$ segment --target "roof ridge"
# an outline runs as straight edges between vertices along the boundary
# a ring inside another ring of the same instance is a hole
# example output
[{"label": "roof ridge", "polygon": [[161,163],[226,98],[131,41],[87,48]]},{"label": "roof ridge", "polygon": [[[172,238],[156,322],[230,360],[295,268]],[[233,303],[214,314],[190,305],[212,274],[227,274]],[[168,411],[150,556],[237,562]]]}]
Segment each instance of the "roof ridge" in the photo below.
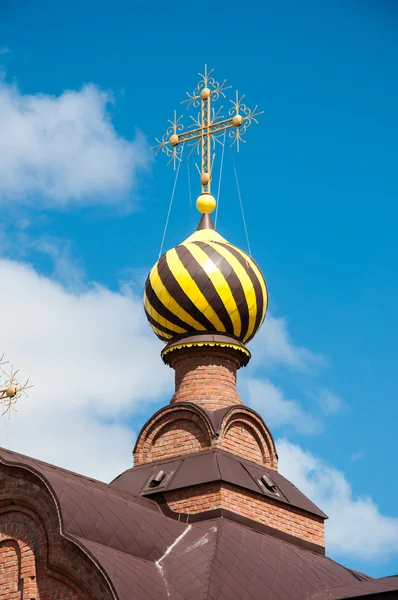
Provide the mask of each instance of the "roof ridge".
[{"label": "roof ridge", "polygon": [[[84,482],[94,484],[108,495],[119,497],[127,501],[141,506],[149,510],[152,510],[162,515],[162,513],[157,502],[149,498],[144,501],[142,497],[131,492],[120,490],[108,483],[95,479],[86,476],[52,464],[12,451],[0,447],[0,461],[9,466],[32,469],[39,472],[48,482],[48,475],[45,468],[41,471],[40,467],[46,467],[52,471],[50,476],[60,479],[61,473],[65,473],[77,479],[76,484],[84,485]],[[3,452],[25,460],[12,461],[13,458],[3,457]]]},{"label": "roof ridge", "polygon": [[38,463],[46,466],[52,469],[62,471],[70,474],[79,478],[85,479],[97,483],[104,485],[109,485],[109,484],[100,480],[84,475],[63,467],[49,463],[40,459],[35,458],[15,451],[0,447],[0,457],[2,452],[26,459],[29,462]]},{"label": "roof ridge", "polygon": [[156,561],[144,558],[135,554],[132,554],[123,550],[121,550],[100,542],[91,540],[88,538],[74,534],[68,534],[68,538],[72,538],[78,542],[82,543],[84,545],[89,544],[87,545],[92,545],[101,546],[103,549],[108,550],[117,554],[122,554],[133,559],[138,561],[142,561],[143,563],[148,564],[155,565]]}]

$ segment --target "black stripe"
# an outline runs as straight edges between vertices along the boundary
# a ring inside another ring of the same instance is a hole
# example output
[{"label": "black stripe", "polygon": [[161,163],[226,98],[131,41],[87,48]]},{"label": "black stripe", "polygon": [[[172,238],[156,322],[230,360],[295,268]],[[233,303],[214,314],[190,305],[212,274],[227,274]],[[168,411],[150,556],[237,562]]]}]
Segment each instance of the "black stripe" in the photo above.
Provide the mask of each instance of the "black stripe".
[{"label": "black stripe", "polygon": [[179,318],[164,305],[159,299],[152,287],[149,276],[148,278],[145,287],[146,294],[149,302],[156,311],[163,317],[169,321],[174,325],[181,327],[185,331],[189,331],[193,327],[186,323]]},{"label": "black stripe", "polygon": [[[144,306],[145,313],[148,320],[152,325],[163,332],[163,333],[171,335],[173,337],[179,335],[177,332],[173,331],[162,325],[152,317],[150,315]],[[167,341],[170,341],[169,338],[161,338],[163,339],[167,339]]]},{"label": "black stripe", "polygon": [[[166,254],[160,258],[158,265],[158,273],[161,280],[168,292],[177,303],[182,308],[194,319],[204,327],[206,331],[214,331],[215,327],[199,309],[195,306],[181,287],[168,265],[166,259]],[[189,331],[196,330],[194,326],[186,324],[183,326]]]},{"label": "black stripe", "polygon": [[241,281],[227,260],[210,245],[204,242],[197,241],[192,243],[195,243],[205,252],[218,268],[226,280],[230,288],[239,312],[241,321],[241,330],[238,337],[243,339],[247,334],[249,323],[249,310],[245,293]]},{"label": "black stripe", "polygon": [[[255,292],[257,303],[257,310],[254,328],[253,332],[249,338],[245,340],[244,339],[245,343],[249,342],[254,336],[260,326],[263,310],[265,300],[259,280],[255,272],[251,266],[249,260],[253,260],[248,257],[248,261],[232,246],[226,243],[215,241],[216,246],[218,244],[227,249],[240,263],[246,271],[252,281]],[[259,270],[261,274],[261,270],[259,269]]]},{"label": "black stripe", "polygon": [[210,278],[202,267],[191,253],[188,247],[177,246],[176,251],[182,263],[199,288],[201,292],[220,320],[223,324],[227,333],[234,335],[233,325],[229,314],[225,307],[223,302]]}]

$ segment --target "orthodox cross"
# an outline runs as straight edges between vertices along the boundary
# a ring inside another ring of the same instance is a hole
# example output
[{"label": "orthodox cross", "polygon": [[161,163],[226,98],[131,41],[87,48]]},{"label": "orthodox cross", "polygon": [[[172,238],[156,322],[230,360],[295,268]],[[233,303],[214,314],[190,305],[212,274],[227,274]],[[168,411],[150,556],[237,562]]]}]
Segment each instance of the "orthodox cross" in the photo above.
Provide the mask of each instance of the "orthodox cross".
[{"label": "orthodox cross", "polygon": [[263,113],[257,110],[257,104],[252,111],[243,102],[245,96],[240,97],[237,90],[235,101],[230,100],[232,106],[228,111],[228,118],[224,118],[221,114],[222,106],[216,112],[212,105],[221,97],[226,98],[225,91],[232,87],[226,85],[226,79],[220,84],[212,77],[213,69],[208,72],[206,64],[203,76],[199,72],[200,80],[192,94],[187,92],[188,99],[182,102],[187,104],[187,109],[194,108],[200,109],[196,117],[190,116],[193,122],[186,131],[181,123],[182,117],[177,118],[176,111],[174,113],[174,119],[169,121],[169,126],[161,139],[157,139],[156,154],[161,150],[170,159],[168,164],[173,163],[175,170],[177,162],[182,160],[183,147],[185,143],[193,147],[190,154],[196,149],[201,156],[201,171],[198,166],[202,188],[202,193],[210,193],[214,155],[211,156],[211,151],[215,149],[216,142],[223,143],[219,138],[229,130],[229,136],[232,140],[231,146],[236,145],[238,152],[240,143],[245,141],[242,137],[253,122],[258,123],[256,117]]}]

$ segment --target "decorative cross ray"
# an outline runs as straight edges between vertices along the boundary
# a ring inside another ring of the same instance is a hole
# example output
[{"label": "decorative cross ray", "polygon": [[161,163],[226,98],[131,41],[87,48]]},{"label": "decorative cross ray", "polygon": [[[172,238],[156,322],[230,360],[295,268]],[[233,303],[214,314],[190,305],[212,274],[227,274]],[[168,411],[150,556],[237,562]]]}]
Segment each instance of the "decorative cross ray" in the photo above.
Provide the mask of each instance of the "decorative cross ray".
[{"label": "decorative cross ray", "polygon": [[0,387],[0,401],[2,402],[4,411],[2,414],[3,416],[8,413],[8,418],[10,419],[12,410],[18,411],[15,407],[16,402],[21,398],[23,393],[27,397],[26,390],[34,386],[29,384],[29,379],[23,384],[20,383],[16,377],[19,371],[14,369],[12,365],[8,374],[3,367],[9,363],[3,360],[4,356],[3,354],[0,358],[0,379],[3,374],[6,378]]},{"label": "decorative cross ray", "polygon": [[176,111],[174,111],[174,121],[168,120],[169,124],[170,124],[166,131],[160,140],[156,138],[158,145],[151,147],[156,149],[156,156],[161,149],[170,159],[167,164],[169,165],[172,161],[175,169],[177,160],[181,162],[182,146],[178,146],[178,141],[179,137],[178,132],[183,130],[183,124],[179,122],[183,119],[180,116],[177,120]]},{"label": "decorative cross ray", "polygon": [[263,113],[256,107],[252,111],[243,102],[244,96],[240,97],[236,91],[236,101],[230,101],[232,105],[228,112],[228,118],[224,119],[221,115],[222,106],[216,112],[211,104],[221,97],[226,98],[225,91],[232,87],[226,85],[226,79],[220,84],[212,77],[213,70],[207,71],[207,64],[203,74],[199,73],[200,79],[192,94],[187,93],[188,99],[182,102],[187,104],[187,108],[201,108],[197,117],[191,116],[193,123],[185,130],[181,121],[182,117],[177,118],[174,111],[174,121],[169,121],[170,125],[161,139],[157,139],[156,154],[161,150],[170,158],[168,164],[173,163],[175,168],[176,162],[181,160],[183,144],[188,143],[192,148],[191,153],[196,149],[201,155],[201,166],[200,179],[202,186],[202,192],[210,192],[212,173],[212,160],[210,154],[217,142],[221,143],[220,138],[224,131],[229,130],[229,136],[232,140],[231,146],[236,145],[238,152],[240,143],[245,141],[242,137],[253,122],[258,123],[256,117]]}]

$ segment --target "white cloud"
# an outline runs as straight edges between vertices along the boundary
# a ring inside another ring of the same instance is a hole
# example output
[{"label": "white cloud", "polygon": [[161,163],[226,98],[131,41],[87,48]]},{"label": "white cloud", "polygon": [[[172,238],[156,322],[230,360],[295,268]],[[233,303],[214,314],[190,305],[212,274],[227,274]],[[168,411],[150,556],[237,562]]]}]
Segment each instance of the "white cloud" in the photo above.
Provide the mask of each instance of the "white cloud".
[{"label": "white cloud", "polygon": [[330,390],[325,388],[318,391],[315,397],[321,409],[324,413],[329,415],[336,414],[342,409],[343,405],[343,401],[340,396],[339,396]]},{"label": "white cloud", "polygon": [[326,525],[326,545],[328,552],[340,556],[361,558],[368,561],[381,560],[398,553],[398,518],[383,515],[372,499],[367,496],[355,496],[351,484],[347,481],[343,473],[334,467],[327,464],[321,459],[286,440],[277,440],[277,447],[280,460],[280,471],[324,511],[330,518]]},{"label": "white cloud", "polygon": [[274,385],[269,379],[259,379],[243,376],[241,382],[243,402],[261,414],[269,427],[273,428],[285,426],[289,426],[301,433],[309,434],[321,432],[322,427],[321,422],[315,417],[304,410],[297,401],[286,399],[282,390]]},{"label": "white cloud", "polygon": [[57,386],[52,395],[53,405],[42,406],[37,392],[29,390],[29,399],[18,401],[18,413],[13,413],[10,421],[5,418],[4,425],[0,422],[0,446],[16,451],[103,481],[110,481],[123,471],[133,466],[132,455],[135,439],[135,432],[123,423],[111,423],[103,422],[88,412],[86,400],[82,399],[82,408],[69,407],[58,399]]},{"label": "white cloud", "polygon": [[[35,250],[46,255],[51,259],[53,267],[52,275],[52,279],[61,283],[67,290],[78,292],[85,288],[85,272],[78,262],[73,256],[71,250],[71,242],[57,238],[45,237],[33,242],[28,242]],[[27,236],[25,236],[25,243],[26,245]]]},{"label": "white cloud", "polygon": [[[161,345],[150,330],[143,315],[142,301],[127,288],[115,293],[103,287],[94,286],[79,293],[72,293],[59,284],[39,275],[29,266],[6,260],[0,260],[0,280],[4,284],[0,300],[0,313],[2,317],[2,331],[1,350],[21,369],[21,373],[29,376],[35,387],[30,390],[28,398],[19,402],[19,410],[6,425],[10,448],[98,478],[108,479],[132,464],[133,434],[127,423],[132,412],[157,399],[170,397],[172,392],[172,371],[164,366],[159,356]],[[5,446],[5,432],[0,430],[0,444]],[[143,423],[140,417],[137,421],[138,429]]]},{"label": "white cloud", "polygon": [[10,53],[11,52],[7,46],[0,48],[0,55],[6,55]]},{"label": "white cloud", "polygon": [[253,356],[251,364],[255,367],[265,363],[269,366],[278,365],[286,366],[302,372],[309,372],[315,368],[325,364],[325,359],[320,355],[314,353],[303,347],[295,345],[288,332],[285,318],[276,318],[268,313],[263,325],[259,332],[250,344],[250,349]]},{"label": "white cloud", "polygon": [[287,399],[282,389],[276,386],[267,378],[262,375],[265,369],[269,372],[276,367],[283,367],[299,374],[298,383],[301,389],[300,396],[314,398],[324,414],[330,415],[338,413],[343,404],[342,400],[337,394],[326,388],[320,388],[315,393],[310,390],[315,386],[311,378],[319,373],[319,368],[328,365],[325,357],[295,344],[288,331],[285,318],[276,318],[268,314],[262,328],[253,341],[250,346],[252,357],[250,365],[253,375],[249,378],[243,373],[240,380],[244,402],[248,404],[262,414],[268,424],[272,427],[283,427],[288,426],[301,433],[308,434],[319,433],[323,428],[321,420],[302,407],[301,403],[294,399]]},{"label": "white cloud", "polygon": [[118,135],[111,122],[107,110],[111,97],[93,85],[86,85],[79,91],[66,91],[58,97],[41,94],[23,95],[16,86],[0,82],[0,202],[33,202],[39,198],[51,206],[61,206],[74,203],[113,203],[126,199],[134,187],[137,171],[148,166],[150,161],[145,137],[139,132],[134,141],[129,141]]}]

